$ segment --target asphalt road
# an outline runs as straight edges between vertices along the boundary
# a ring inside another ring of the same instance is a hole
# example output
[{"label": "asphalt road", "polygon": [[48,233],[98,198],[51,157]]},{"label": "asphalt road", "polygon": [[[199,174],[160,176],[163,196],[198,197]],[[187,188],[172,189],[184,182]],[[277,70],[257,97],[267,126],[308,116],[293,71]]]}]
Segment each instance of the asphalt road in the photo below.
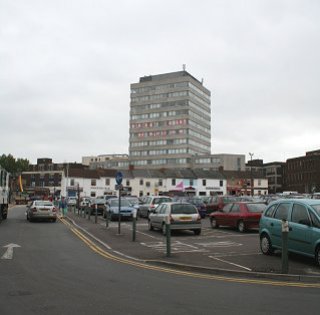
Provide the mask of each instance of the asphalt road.
[{"label": "asphalt road", "polygon": [[5,245],[12,243],[21,246],[13,249],[13,259],[0,259],[0,314],[151,314],[280,314],[317,313],[319,289],[306,287],[290,287],[288,283],[282,286],[250,282],[236,282],[229,278],[218,279],[207,276],[200,277],[195,275],[178,273],[144,267],[138,264],[131,264],[114,259],[106,253],[99,252],[86,240],[74,232],[72,227],[59,221],[55,223],[38,222],[30,223],[25,220],[24,207],[16,207],[11,209],[7,220],[0,225],[0,237],[1,257],[6,251]]}]

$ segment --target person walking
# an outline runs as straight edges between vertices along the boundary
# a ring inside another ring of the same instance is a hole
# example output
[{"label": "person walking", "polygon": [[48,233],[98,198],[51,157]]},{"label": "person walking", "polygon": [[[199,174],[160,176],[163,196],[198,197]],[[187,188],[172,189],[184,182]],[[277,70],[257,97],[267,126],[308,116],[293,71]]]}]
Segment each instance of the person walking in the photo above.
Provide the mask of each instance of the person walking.
[{"label": "person walking", "polygon": [[67,212],[67,205],[65,197],[62,197],[59,203],[59,207],[61,218],[65,217]]}]

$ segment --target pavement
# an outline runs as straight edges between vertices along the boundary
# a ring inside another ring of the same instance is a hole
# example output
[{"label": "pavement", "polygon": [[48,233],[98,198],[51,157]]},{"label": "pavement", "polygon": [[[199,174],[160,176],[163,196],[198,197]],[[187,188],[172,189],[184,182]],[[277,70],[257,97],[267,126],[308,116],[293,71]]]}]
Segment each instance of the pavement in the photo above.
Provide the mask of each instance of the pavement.
[{"label": "pavement", "polygon": [[115,255],[124,257],[147,264],[164,266],[177,269],[207,274],[217,274],[238,277],[275,279],[285,281],[320,282],[320,268],[316,266],[312,259],[297,255],[289,254],[289,269],[288,274],[282,274],[281,252],[276,253],[271,256],[262,255],[259,248],[259,236],[258,231],[251,231],[247,233],[240,233],[232,229],[222,228],[213,230],[210,226],[208,218],[202,220],[202,235],[196,236],[190,231],[183,232],[173,231],[171,238],[171,252],[169,258],[167,254],[166,237],[159,231],[148,231],[147,220],[139,218],[136,224],[136,233],[135,238],[133,242],[133,225],[131,221],[121,222],[119,235],[119,222],[109,222],[107,228],[106,221],[101,216],[97,216],[97,224],[94,216],[84,218],[73,211],[68,211],[65,219],[95,241],[99,243]]}]

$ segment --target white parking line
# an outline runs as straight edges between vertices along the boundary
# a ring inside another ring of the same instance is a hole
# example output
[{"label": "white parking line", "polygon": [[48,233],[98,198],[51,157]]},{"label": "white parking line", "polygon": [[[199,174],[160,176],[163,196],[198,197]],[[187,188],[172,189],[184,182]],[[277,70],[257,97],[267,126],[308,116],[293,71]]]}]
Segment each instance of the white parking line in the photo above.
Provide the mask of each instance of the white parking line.
[{"label": "white parking line", "polygon": [[246,267],[230,262],[217,258],[217,257],[210,256],[208,257],[225,263],[241,268],[244,269],[248,271],[252,271],[252,269]]},{"label": "white parking line", "polygon": [[[200,252],[204,252],[207,250],[203,249],[200,249],[194,246],[193,246],[176,241],[171,243],[171,249],[172,253],[185,253]],[[156,242],[144,243],[145,242],[139,243],[142,245],[155,250],[162,252],[166,252],[166,243],[165,243],[161,241],[160,242]]]},{"label": "white parking line", "polygon": [[208,247],[229,247],[240,246],[244,245],[240,243],[236,243],[231,241],[224,241],[220,242],[214,242],[198,243],[194,243],[197,245],[202,246],[207,248]]}]

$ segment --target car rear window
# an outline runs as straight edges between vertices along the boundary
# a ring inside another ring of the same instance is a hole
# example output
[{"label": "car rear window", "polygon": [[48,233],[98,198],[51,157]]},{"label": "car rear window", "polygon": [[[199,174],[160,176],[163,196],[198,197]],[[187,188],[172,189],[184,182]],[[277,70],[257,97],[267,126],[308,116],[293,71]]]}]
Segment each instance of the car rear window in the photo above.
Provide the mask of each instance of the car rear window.
[{"label": "car rear window", "polygon": [[267,206],[266,205],[261,203],[262,204],[247,204],[248,210],[249,212],[254,213],[261,213],[265,210]]},{"label": "car rear window", "polygon": [[238,201],[237,200],[237,198],[230,197],[226,197],[224,198],[223,199],[224,204],[225,203],[230,203]]},{"label": "car rear window", "polygon": [[160,204],[164,202],[169,202],[172,200],[169,198],[155,198],[153,202],[153,204]]},{"label": "car rear window", "polygon": [[189,204],[173,204],[171,208],[171,214],[193,214],[197,213],[197,210],[193,205]]},{"label": "car rear window", "polygon": [[43,206],[50,207],[54,205],[50,202],[40,201],[35,202],[35,205],[38,206]]}]

